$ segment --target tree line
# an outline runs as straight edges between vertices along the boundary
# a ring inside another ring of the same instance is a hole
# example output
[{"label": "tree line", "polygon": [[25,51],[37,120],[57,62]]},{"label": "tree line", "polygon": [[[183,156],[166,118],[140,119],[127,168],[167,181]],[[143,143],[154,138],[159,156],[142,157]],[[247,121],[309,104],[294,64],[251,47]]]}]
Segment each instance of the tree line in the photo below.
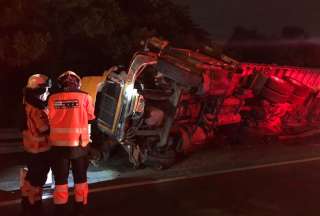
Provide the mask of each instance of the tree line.
[{"label": "tree line", "polygon": [[[178,47],[197,49],[205,44],[213,47],[217,50],[222,51],[238,60],[243,61],[314,67],[320,67],[317,58],[320,54],[319,47],[302,28],[291,26],[284,27],[280,37],[272,37],[262,34],[258,31],[239,26],[234,28],[233,33],[223,46],[217,46],[212,41],[208,32],[196,25],[190,17],[190,8],[173,3],[169,0],[65,0],[0,0],[0,66],[1,70],[0,83],[0,115],[5,116],[0,122],[0,127],[14,127],[19,124],[19,106],[22,100],[21,95],[21,90],[26,83],[27,77],[34,73],[44,73],[54,78],[65,70],[70,69],[75,71],[81,75],[92,75],[99,74],[110,66],[119,64],[126,65],[134,52],[141,48],[141,41],[152,36],[158,36],[162,37]],[[218,31],[219,26],[212,26]]]},{"label": "tree line", "polygon": [[[194,24],[187,7],[177,5],[168,0],[138,0],[134,1],[122,0],[23,0],[0,0],[0,64],[1,68],[0,103],[0,113],[15,112],[17,106],[21,101],[21,90],[25,83],[28,76],[34,73],[44,73],[54,78],[63,71],[69,69],[73,70],[82,75],[88,75],[99,74],[110,66],[117,64],[127,64],[135,51],[141,48],[141,41],[152,36],[161,36],[179,46],[193,48],[197,47],[200,42],[205,42],[209,40],[209,34]],[[0,126],[14,125],[17,118],[14,114],[12,117],[7,117],[0,122]],[[9,91],[11,95],[3,93]]]},{"label": "tree line", "polygon": [[234,57],[240,61],[263,63],[268,64],[289,65],[303,67],[311,67],[320,68],[320,63],[318,59],[320,58],[320,45],[316,38],[311,36],[301,27],[292,25],[294,26],[284,26],[279,36],[270,35],[264,34],[255,29],[251,29],[240,26],[235,27],[231,36],[224,47],[224,52]]}]

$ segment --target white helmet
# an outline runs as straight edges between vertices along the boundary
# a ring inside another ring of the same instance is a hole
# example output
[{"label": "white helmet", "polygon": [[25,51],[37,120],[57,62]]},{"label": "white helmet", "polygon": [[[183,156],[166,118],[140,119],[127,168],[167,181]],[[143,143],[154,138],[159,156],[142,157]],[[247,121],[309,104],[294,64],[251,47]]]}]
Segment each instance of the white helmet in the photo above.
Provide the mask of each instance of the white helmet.
[{"label": "white helmet", "polygon": [[26,89],[30,89],[32,93],[34,96],[42,101],[46,101],[49,94],[49,88],[51,88],[51,81],[46,75],[40,74],[34,74],[29,77],[27,84]]},{"label": "white helmet", "polygon": [[57,80],[58,80],[59,85],[63,87],[75,87],[80,88],[81,86],[81,79],[75,72],[71,71],[66,71],[59,76]]},{"label": "white helmet", "polygon": [[28,78],[27,86],[26,87],[31,89],[44,88],[50,88],[51,86],[51,81],[46,75],[40,74],[34,74]]}]

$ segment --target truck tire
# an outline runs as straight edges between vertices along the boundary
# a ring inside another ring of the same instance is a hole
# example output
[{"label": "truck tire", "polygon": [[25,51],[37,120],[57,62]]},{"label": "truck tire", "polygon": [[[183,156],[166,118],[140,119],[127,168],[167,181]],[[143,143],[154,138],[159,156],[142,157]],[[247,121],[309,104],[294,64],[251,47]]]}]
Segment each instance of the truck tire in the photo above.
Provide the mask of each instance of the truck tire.
[{"label": "truck tire", "polygon": [[262,91],[261,96],[273,103],[284,103],[288,101],[289,95],[285,95],[278,93],[280,92],[275,91],[272,89],[268,88],[264,88]]},{"label": "truck tire", "polygon": [[168,150],[164,152],[153,152],[147,155],[147,157],[145,161],[144,160],[144,165],[148,166],[156,170],[161,170],[166,169],[170,167],[176,162],[176,158],[177,154],[172,150]]},{"label": "truck tire", "polygon": [[268,80],[268,76],[262,73],[257,73],[253,78],[252,76],[251,84],[252,85],[250,85],[254,94],[256,95],[260,94],[261,90],[263,89],[265,85]]},{"label": "truck tire", "polygon": [[310,88],[297,80],[296,80],[292,78],[285,78],[290,84],[294,86],[294,90],[293,93],[294,95],[299,96],[304,98],[308,96],[311,92],[311,88]]},{"label": "truck tire", "polygon": [[302,86],[300,87],[295,89],[293,93],[295,95],[300,96],[304,98],[308,96],[311,92],[311,89],[306,86]]},{"label": "truck tire", "polygon": [[305,100],[305,97],[304,96],[300,96],[293,94],[289,97],[288,101],[289,103],[299,105],[299,104],[303,104]]},{"label": "truck tire", "polygon": [[273,90],[274,91],[283,95],[291,95],[294,89],[294,87],[288,82],[284,80],[274,76],[271,76],[268,80],[266,84],[266,87]]}]

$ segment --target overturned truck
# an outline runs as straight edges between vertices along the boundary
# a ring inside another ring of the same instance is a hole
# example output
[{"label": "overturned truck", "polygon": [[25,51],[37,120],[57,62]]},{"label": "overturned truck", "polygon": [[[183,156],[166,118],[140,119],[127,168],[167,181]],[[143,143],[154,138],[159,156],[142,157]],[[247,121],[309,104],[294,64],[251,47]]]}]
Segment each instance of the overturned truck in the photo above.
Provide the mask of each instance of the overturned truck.
[{"label": "overturned truck", "polygon": [[262,136],[271,136],[285,139],[299,136],[310,135],[318,132],[320,120],[320,96],[317,88],[320,82],[320,71],[310,69],[246,63],[240,63],[224,55],[211,55],[209,51],[205,53],[171,47],[168,42],[153,38],[148,40],[144,51],[135,53],[128,68],[114,67],[107,71],[100,77],[83,77],[83,90],[87,91],[96,99],[95,106],[97,119],[92,129],[93,148],[98,150],[101,159],[106,159],[113,146],[120,145],[128,152],[130,162],[136,167],[143,165],[149,165],[161,168],[168,167],[174,163],[179,153],[188,153],[205,143],[211,143],[217,135],[219,128],[226,126],[236,127],[238,131],[252,133]]}]

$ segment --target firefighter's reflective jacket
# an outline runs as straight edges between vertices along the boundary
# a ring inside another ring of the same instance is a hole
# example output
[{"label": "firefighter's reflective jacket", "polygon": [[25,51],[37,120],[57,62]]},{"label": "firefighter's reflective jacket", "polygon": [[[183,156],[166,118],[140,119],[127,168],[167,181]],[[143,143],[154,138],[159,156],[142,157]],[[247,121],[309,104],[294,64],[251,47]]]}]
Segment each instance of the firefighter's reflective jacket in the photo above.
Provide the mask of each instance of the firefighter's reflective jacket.
[{"label": "firefighter's reflective jacket", "polygon": [[27,103],[25,103],[25,110],[27,119],[26,120],[27,125],[26,129],[24,129],[22,134],[23,136],[23,141],[24,149],[28,152],[32,153],[36,153],[43,152],[49,150],[49,146],[47,137],[48,136],[44,133],[49,130],[48,119],[48,117],[45,109],[40,109]]},{"label": "firefighter's reflective jacket", "polygon": [[50,131],[49,141],[52,146],[60,146],[73,147],[80,146],[84,147],[88,144],[90,139],[89,134],[88,121],[95,119],[94,112],[94,105],[93,107],[91,96],[84,92],[78,91],[67,91],[65,92],[59,92],[51,95],[48,102],[49,115]]}]

